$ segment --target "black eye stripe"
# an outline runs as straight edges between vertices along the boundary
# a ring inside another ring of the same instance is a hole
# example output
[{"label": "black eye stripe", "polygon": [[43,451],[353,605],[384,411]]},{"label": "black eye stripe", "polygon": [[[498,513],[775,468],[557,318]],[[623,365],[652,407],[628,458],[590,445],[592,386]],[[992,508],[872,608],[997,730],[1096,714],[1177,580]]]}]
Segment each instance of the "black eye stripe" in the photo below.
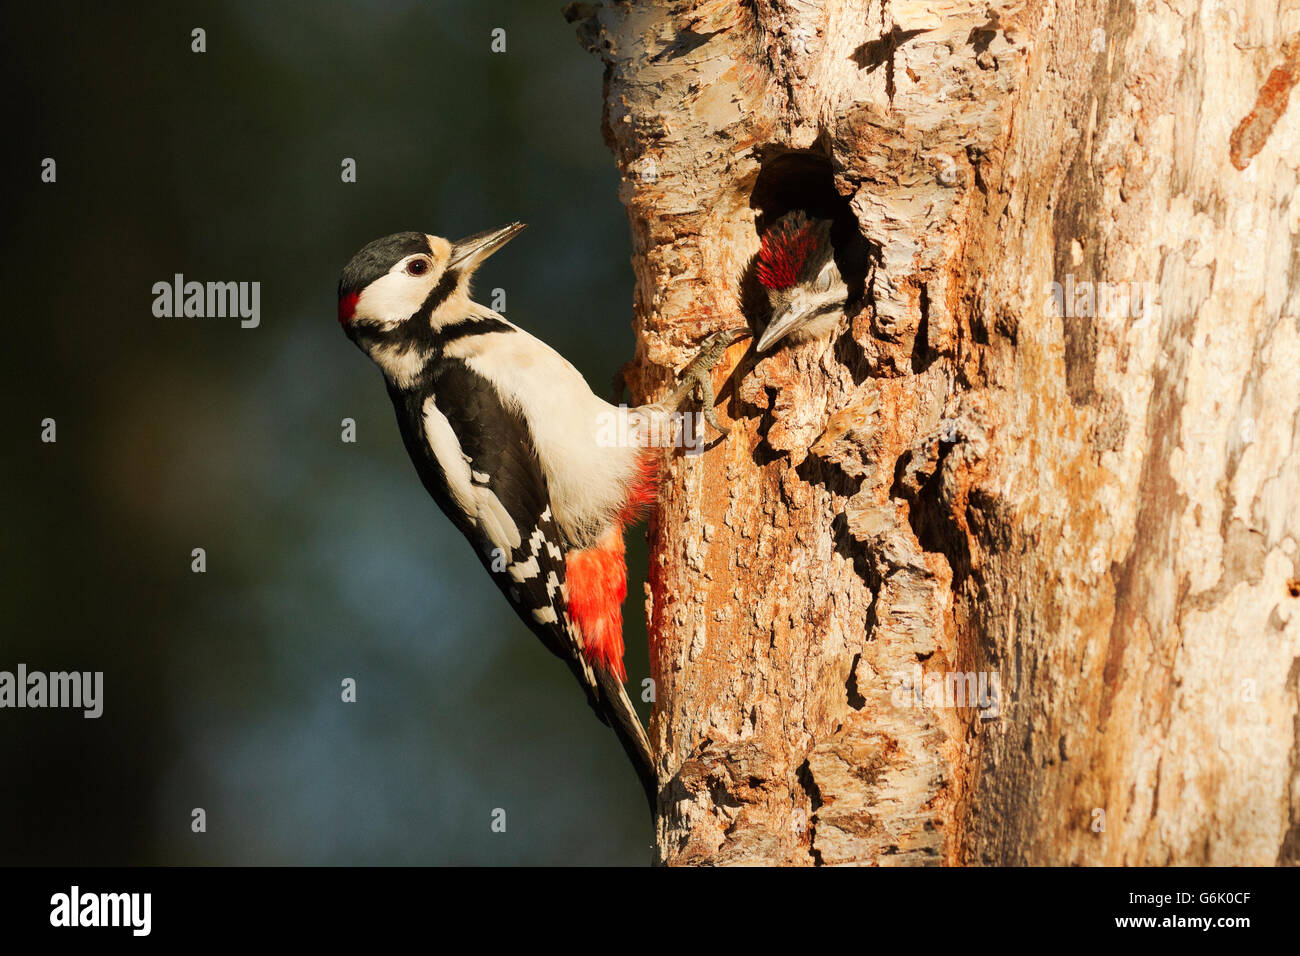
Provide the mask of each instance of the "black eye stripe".
[{"label": "black eye stripe", "polygon": [[427,317],[453,293],[459,283],[460,277],[459,270],[449,268],[443,273],[438,282],[423,302],[417,314],[423,317]]}]

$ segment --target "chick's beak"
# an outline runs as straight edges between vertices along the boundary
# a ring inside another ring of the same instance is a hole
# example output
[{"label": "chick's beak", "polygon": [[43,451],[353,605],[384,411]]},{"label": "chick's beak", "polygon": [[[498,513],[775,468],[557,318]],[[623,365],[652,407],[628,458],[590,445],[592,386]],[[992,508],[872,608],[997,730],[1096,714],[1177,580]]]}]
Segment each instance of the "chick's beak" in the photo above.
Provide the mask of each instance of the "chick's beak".
[{"label": "chick's beak", "polygon": [[487,258],[502,247],[526,227],[523,222],[514,222],[506,226],[475,234],[453,243],[449,267],[473,271]]},{"label": "chick's beak", "polygon": [[783,311],[774,315],[760,336],[755,347],[757,352],[761,353],[766,351],[800,325],[806,319],[806,311],[799,302],[793,302]]}]

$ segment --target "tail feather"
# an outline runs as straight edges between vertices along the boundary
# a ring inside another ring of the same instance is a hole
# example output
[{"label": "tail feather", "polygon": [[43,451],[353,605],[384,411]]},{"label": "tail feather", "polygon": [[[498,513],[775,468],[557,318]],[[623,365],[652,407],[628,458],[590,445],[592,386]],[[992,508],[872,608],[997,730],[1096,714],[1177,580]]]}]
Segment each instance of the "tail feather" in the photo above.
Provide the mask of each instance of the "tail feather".
[{"label": "tail feather", "polygon": [[604,669],[597,666],[594,670],[605,713],[600,715],[614,731],[635,769],[645,792],[652,818],[658,814],[658,780],[647,735],[621,681]]},{"label": "tail feather", "polygon": [[652,818],[658,813],[658,781],[648,737],[622,682],[610,672],[598,666],[593,666],[581,657],[568,660],[571,670],[585,689],[589,704],[598,719],[613,730],[635,770],[645,793]]}]

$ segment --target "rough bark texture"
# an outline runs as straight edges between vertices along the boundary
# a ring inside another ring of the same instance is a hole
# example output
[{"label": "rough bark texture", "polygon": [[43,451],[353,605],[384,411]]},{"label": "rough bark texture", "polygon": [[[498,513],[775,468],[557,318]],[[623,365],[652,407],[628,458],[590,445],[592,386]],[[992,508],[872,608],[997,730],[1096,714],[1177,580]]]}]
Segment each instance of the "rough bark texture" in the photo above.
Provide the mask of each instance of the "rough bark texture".
[{"label": "rough bark texture", "polygon": [[[691,1],[570,7],[582,41],[606,62],[606,135],[621,170],[634,243],[638,352],[628,380],[637,399],[661,397],[706,332],[765,320],[749,289],[759,226],[789,206],[840,196],[879,251],[868,302],[833,341],[783,349],[755,364],[748,342],[735,345],[714,378],[732,434],[701,457],[675,456],[653,525],[647,603],[658,697],[650,734],[664,784],[657,853],[666,864],[1273,864],[1300,860],[1300,106],[1287,101],[1300,70],[1300,7],[1291,2],[1076,0],[977,3],[960,0]],[[1001,694],[982,710],[899,694],[900,675],[996,672]]]}]

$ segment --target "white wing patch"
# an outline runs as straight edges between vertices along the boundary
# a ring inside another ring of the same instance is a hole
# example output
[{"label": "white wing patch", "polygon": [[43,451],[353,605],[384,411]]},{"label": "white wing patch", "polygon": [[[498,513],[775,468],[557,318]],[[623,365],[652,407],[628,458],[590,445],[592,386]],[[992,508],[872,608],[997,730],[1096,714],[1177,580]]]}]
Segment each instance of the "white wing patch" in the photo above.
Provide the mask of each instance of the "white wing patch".
[{"label": "white wing patch", "polygon": [[522,540],[520,533],[506,508],[489,488],[475,483],[470,459],[463,451],[448,419],[437,407],[433,398],[427,398],[422,408],[425,436],[446,477],[450,493],[457,504],[483,531],[493,544],[509,552],[519,548]]},{"label": "white wing patch", "polygon": [[540,567],[534,553],[525,561],[517,562],[509,566],[508,572],[515,581],[521,583],[536,576],[540,573]]}]

